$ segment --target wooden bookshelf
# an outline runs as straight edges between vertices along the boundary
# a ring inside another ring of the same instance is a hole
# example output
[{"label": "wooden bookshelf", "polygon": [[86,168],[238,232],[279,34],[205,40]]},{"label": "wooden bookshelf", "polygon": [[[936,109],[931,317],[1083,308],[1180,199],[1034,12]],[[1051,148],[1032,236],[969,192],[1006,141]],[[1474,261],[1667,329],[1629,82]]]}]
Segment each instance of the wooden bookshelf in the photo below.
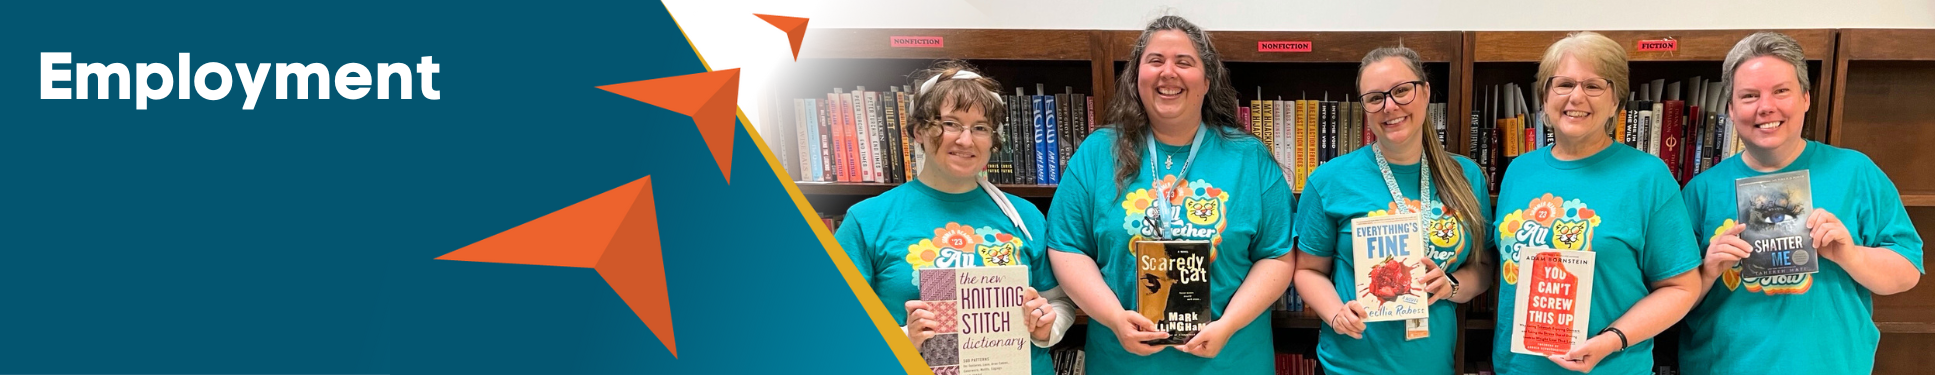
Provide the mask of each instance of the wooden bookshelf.
[{"label": "wooden bookshelf", "polygon": [[[1837,146],[1858,150],[1869,156],[1895,183],[1912,221],[1926,240],[1935,226],[1935,177],[1927,173],[1935,158],[1927,151],[1929,142],[1935,140],[1935,109],[1919,99],[1935,95],[1935,52],[1924,47],[1935,42],[1935,30],[1871,29],[1840,29],[1836,53],[1833,57],[1832,106],[1814,110],[1827,112],[1830,120],[1826,140]],[[1874,297],[1875,322],[1883,333],[1878,351],[1875,374],[1902,374],[1925,373],[1935,362],[1926,352],[1935,342],[1935,287],[1935,279],[1924,274],[1917,288],[1895,295]]]},{"label": "wooden bookshelf", "polygon": [[[1923,151],[1935,136],[1935,107],[1923,103],[1935,96],[1935,50],[1922,48],[1935,42],[1935,30],[1805,29],[1780,31],[1800,41],[1806,53],[1814,101],[1803,136],[1867,153],[1895,182],[1917,228],[1935,232],[1935,173],[1926,173],[1935,162],[1935,152]],[[1547,47],[1569,31],[1294,32],[1290,31],[1212,31],[1212,39],[1224,58],[1243,106],[1256,99],[1258,86],[1266,99],[1302,99],[1292,93],[1308,93],[1313,100],[1328,91],[1336,101],[1345,101],[1354,90],[1358,60],[1372,48],[1402,44],[1419,52],[1432,79],[1434,101],[1448,103],[1448,142],[1454,152],[1469,152],[1468,117],[1483,93],[1476,88],[1507,83],[1532,84],[1539,59]],[[1105,106],[1118,75],[1124,68],[1139,30],[856,29],[811,29],[790,76],[807,78],[781,83],[770,99],[774,109],[790,109],[790,98],[823,96],[833,87],[909,85],[907,74],[939,58],[960,58],[975,64],[1011,88],[1044,84],[1054,93],[1069,85]],[[1722,62],[1734,43],[1757,30],[1618,30],[1598,31],[1628,48],[1633,84],[1663,79],[1673,82],[1697,76],[1716,81],[1721,78]],[[1935,356],[1926,355],[1926,348],[1935,347],[1935,281],[1924,275],[1922,286],[1901,294],[1875,297],[1875,322],[1882,334],[1876,374],[1920,373],[1935,366]],[[1490,341],[1496,324],[1489,312],[1468,312],[1471,306],[1461,306],[1457,369],[1461,373],[1475,370],[1470,365],[1489,362]],[[839,215],[850,205],[893,188],[897,184],[799,182],[800,189],[820,211]],[[1279,345],[1313,343],[1321,320],[1280,312],[1273,320]],[[1032,200],[1044,211],[1050,206],[1054,185],[1002,185],[1002,190]],[[887,40],[895,36],[939,36],[945,40],[943,48],[892,48]],[[1311,52],[1258,52],[1259,41],[1310,41]],[[1676,331],[1669,331],[1655,351],[1662,365],[1676,363]],[[1669,52],[1637,52],[1638,40],[1675,39],[1679,48]],[[773,136],[784,161],[796,166],[791,132]],[[780,121],[779,111],[767,111],[767,121]]]},{"label": "wooden bookshelf", "polygon": [[[1670,83],[1697,76],[1716,81],[1720,80],[1725,56],[1739,40],[1760,30],[1593,30],[1627,47],[1632,88],[1658,78]],[[1473,92],[1474,88],[1507,83],[1534,84],[1538,62],[1551,44],[1567,36],[1573,31],[1474,31],[1465,33],[1474,86],[1463,88],[1465,96],[1475,98],[1483,92]],[[1778,31],[1796,39],[1802,45],[1808,61],[1815,108],[1827,108],[1830,104],[1836,36],[1834,29],[1787,29]],[[1821,139],[1828,118],[1819,111],[1810,112],[1803,137]],[[1638,41],[1673,39],[1679,44],[1675,51],[1638,51]],[[1474,107],[1466,106],[1462,113],[1469,114]]]}]

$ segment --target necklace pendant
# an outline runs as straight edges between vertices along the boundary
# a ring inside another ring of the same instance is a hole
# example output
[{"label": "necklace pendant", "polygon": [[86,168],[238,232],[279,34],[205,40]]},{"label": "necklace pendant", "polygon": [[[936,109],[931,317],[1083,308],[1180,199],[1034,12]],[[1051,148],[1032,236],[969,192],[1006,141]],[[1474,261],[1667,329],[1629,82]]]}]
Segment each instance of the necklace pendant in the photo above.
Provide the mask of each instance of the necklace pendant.
[{"label": "necklace pendant", "polygon": [[1173,155],[1165,155],[1165,160],[1164,165],[1164,169],[1173,168]]}]

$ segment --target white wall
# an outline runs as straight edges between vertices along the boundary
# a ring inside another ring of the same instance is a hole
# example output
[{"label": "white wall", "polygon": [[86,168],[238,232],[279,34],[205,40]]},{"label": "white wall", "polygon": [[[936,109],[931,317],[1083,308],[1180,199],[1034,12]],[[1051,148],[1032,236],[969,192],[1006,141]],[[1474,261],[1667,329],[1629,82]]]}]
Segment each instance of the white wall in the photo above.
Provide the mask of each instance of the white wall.
[{"label": "white wall", "polygon": [[1568,0],[1532,1],[1481,0],[1449,1],[1423,0],[1229,1],[1123,0],[1113,1],[985,0],[920,1],[859,0],[822,0],[811,23],[813,27],[846,28],[1013,28],[1044,29],[1140,29],[1167,8],[1205,28],[1215,30],[1358,31],[1371,30],[1551,30],[1839,28],[1935,28],[1935,0],[1613,0],[1584,1]]}]

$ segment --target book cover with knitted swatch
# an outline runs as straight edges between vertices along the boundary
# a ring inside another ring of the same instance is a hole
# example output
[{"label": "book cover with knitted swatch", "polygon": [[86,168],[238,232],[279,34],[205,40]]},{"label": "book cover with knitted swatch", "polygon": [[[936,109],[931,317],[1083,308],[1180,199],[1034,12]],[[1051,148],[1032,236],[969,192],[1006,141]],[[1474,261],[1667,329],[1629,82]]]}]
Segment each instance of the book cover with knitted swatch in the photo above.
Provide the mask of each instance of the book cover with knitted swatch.
[{"label": "book cover with knitted swatch", "polygon": [[1752,246],[1750,256],[1739,263],[1740,277],[1751,278],[1812,273],[1818,272],[1819,264],[1806,218],[1811,212],[1811,194],[1808,170],[1802,170],[1736,179],[1738,209],[1737,216],[1746,228],[1738,235]]},{"label": "book cover with knitted swatch", "polygon": [[1527,247],[1519,250],[1518,264],[1524,265],[1517,273],[1516,289],[1511,340],[1513,353],[1541,355],[1568,354],[1573,347],[1584,344],[1589,335],[1591,296],[1596,253],[1590,251],[1560,250],[1543,247]]},{"label": "book cover with knitted swatch", "polygon": [[1428,318],[1427,296],[1423,288],[1422,278],[1426,271],[1425,261],[1424,229],[1418,213],[1358,218],[1352,221],[1354,279],[1357,301],[1367,311],[1366,322],[1377,322]]},{"label": "book cover with knitted swatch", "polygon": [[1157,328],[1171,334],[1166,338],[1143,342],[1152,345],[1181,345],[1193,338],[1212,318],[1209,274],[1210,270],[1210,242],[1201,240],[1177,240],[1173,241],[1139,241],[1134,244],[1138,270],[1137,276],[1138,312],[1153,323]]},{"label": "book cover with knitted swatch", "polygon": [[1031,373],[1031,345],[1026,323],[1028,314],[1022,311],[1028,282],[1028,273],[1025,265],[957,268],[924,268],[919,270],[921,298],[935,315],[937,335],[923,342],[918,351],[936,374],[978,374],[1025,375]]}]

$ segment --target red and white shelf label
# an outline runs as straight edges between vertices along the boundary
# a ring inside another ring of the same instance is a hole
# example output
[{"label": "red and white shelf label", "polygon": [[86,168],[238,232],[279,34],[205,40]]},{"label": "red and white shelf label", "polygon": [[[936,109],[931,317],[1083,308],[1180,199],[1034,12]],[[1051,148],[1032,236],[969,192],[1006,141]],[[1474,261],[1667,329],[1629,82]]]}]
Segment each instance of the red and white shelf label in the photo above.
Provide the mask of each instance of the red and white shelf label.
[{"label": "red and white shelf label", "polygon": [[1257,48],[1257,52],[1312,52],[1312,42],[1308,41],[1258,41]]},{"label": "red and white shelf label", "polygon": [[943,48],[944,44],[943,36],[890,36],[890,47],[895,48]]},{"label": "red and white shelf label", "polygon": [[1667,51],[1676,51],[1678,46],[1677,40],[1669,39],[1658,39],[1656,40],[1642,40],[1638,41],[1636,47],[1638,51],[1646,52]]}]

